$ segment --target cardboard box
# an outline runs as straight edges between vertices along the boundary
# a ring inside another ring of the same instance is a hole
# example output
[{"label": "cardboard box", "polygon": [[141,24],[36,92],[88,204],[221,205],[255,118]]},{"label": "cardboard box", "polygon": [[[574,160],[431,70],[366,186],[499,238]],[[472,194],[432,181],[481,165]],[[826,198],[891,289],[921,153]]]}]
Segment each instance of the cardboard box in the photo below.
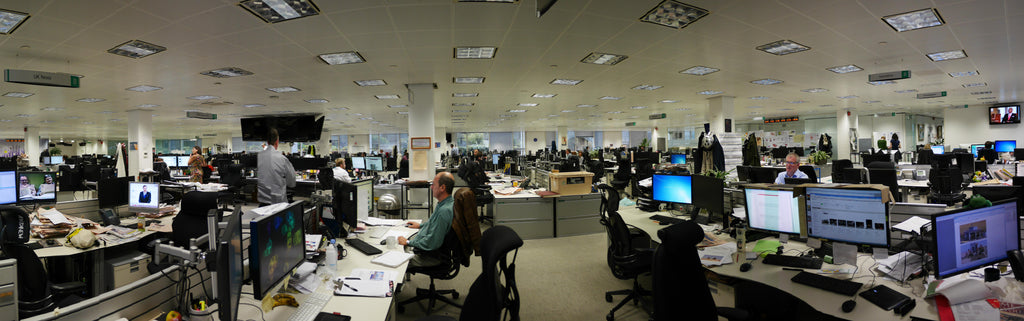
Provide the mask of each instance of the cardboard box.
[{"label": "cardboard box", "polygon": [[592,185],[593,173],[584,171],[579,171],[577,172],[566,172],[552,173],[549,175],[550,185],[549,190],[560,194],[561,195],[579,195],[591,193]]}]

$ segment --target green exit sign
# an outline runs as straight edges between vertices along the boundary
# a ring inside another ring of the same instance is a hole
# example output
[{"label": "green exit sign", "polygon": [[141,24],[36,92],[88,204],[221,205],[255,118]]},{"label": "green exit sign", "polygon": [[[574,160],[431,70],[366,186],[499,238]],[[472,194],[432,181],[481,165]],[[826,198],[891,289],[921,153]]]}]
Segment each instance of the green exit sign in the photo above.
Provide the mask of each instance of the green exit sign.
[{"label": "green exit sign", "polygon": [[636,124],[636,122],[629,122],[625,123],[625,126],[629,127],[631,126],[635,126]]}]

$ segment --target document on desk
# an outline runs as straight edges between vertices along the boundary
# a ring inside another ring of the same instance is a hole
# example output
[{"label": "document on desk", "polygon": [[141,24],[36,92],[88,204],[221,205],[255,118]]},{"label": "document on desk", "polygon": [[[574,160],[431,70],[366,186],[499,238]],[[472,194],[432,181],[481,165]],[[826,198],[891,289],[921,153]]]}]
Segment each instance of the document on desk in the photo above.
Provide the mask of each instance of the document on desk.
[{"label": "document on desk", "polygon": [[67,219],[64,215],[57,210],[56,208],[51,209],[40,212],[41,216],[49,220],[53,224],[72,224],[72,222]]},{"label": "document on desk", "polygon": [[386,280],[351,280],[345,279],[342,286],[336,286],[334,291],[335,295],[359,296],[370,297],[392,297],[394,290],[394,281]]},{"label": "document on desk", "polygon": [[920,233],[921,227],[931,223],[931,221],[917,216],[913,216],[908,219],[900,223],[893,226],[893,228],[904,231],[912,233]]},{"label": "document on desk", "polygon": [[715,246],[707,247],[698,250],[698,255],[701,261],[701,263],[707,266],[715,266],[733,263],[733,254],[737,252],[737,247],[736,243],[730,242]]},{"label": "document on desk", "polygon": [[277,212],[283,209],[289,205],[289,203],[283,202],[256,208],[250,210],[250,212],[254,213],[258,215],[263,216],[269,215]]},{"label": "document on desk", "polygon": [[360,220],[369,226],[396,226],[404,224],[404,221],[400,219],[383,219],[375,217],[368,217],[368,218]]},{"label": "document on desk", "polygon": [[289,284],[294,288],[300,292],[306,294],[314,292],[319,287],[322,282],[322,280],[315,272],[318,267],[316,263],[309,262],[305,262],[298,266],[293,276],[289,280]]},{"label": "document on desk", "polygon": [[414,254],[397,251],[388,251],[382,254],[371,260],[372,263],[374,263],[394,268],[404,263],[412,258]]},{"label": "document on desk", "polygon": [[393,271],[370,270],[368,269],[357,268],[352,270],[351,274],[345,279],[349,279],[353,278],[361,280],[389,281],[397,281],[400,276],[397,272]]},{"label": "document on desk", "polygon": [[920,271],[923,265],[922,256],[905,251],[884,259],[877,260],[878,265],[876,269],[897,280],[904,281],[911,275]]}]

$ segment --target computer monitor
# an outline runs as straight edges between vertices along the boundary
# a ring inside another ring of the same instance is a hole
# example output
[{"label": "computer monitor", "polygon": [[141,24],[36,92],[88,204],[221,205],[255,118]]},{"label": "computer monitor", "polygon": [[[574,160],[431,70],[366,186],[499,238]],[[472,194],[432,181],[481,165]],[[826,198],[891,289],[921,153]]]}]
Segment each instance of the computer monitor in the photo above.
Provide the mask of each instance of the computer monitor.
[{"label": "computer monitor", "polygon": [[749,227],[753,229],[790,234],[800,234],[801,226],[798,203],[798,199],[794,197],[792,190],[785,190],[746,188],[744,192],[746,201],[746,214]]},{"label": "computer monitor", "polygon": [[56,199],[57,185],[56,172],[18,172],[18,204],[55,203]]},{"label": "computer monitor", "polygon": [[691,178],[691,185],[692,203],[695,207],[706,209],[712,213],[724,213],[724,180],[713,177],[701,175],[693,175]]},{"label": "computer monitor", "polygon": [[936,263],[935,276],[940,279],[948,277],[1007,259],[1007,251],[1020,249],[1020,231],[1016,199],[997,202],[990,207],[956,210],[931,217],[935,233],[934,240]]},{"label": "computer monitor", "polygon": [[996,140],[994,150],[999,153],[1008,153],[1013,152],[1016,147],[1016,140]]},{"label": "computer monitor", "polygon": [[127,191],[129,203],[129,211],[136,212],[155,213],[159,211],[159,203],[160,187],[159,183],[139,182],[129,182],[129,187]]},{"label": "computer monitor", "polygon": [[1024,160],[1024,148],[1015,148],[1013,152],[1013,155],[1016,160],[1020,161]]},{"label": "computer monitor", "polygon": [[377,155],[373,157],[366,157],[365,160],[366,170],[377,171],[384,171],[383,163],[383,159]]},{"label": "computer monitor", "polygon": [[302,201],[298,201],[275,213],[257,218],[250,222],[250,273],[253,283],[254,296],[258,301],[271,292],[274,286],[281,282],[285,277],[291,274],[293,269],[304,260],[304,234],[302,217],[303,213]]},{"label": "computer monitor", "polygon": [[158,156],[155,158],[159,158],[170,168],[177,167],[177,158],[174,156],[169,156],[163,155],[165,156]]},{"label": "computer monitor", "polygon": [[352,157],[352,168],[355,169],[366,169],[366,165],[365,158],[363,157]]},{"label": "computer monitor", "polygon": [[933,145],[935,146],[931,146],[931,151],[932,149],[933,154],[937,155],[942,154],[944,154],[945,150],[945,149],[943,145]]},{"label": "computer monitor", "polygon": [[60,155],[56,156],[50,156],[49,159],[49,163],[47,164],[54,165],[59,165],[64,163],[64,157]]},{"label": "computer monitor", "polygon": [[217,271],[216,281],[219,320],[236,320],[243,282],[244,267],[241,219],[241,210],[237,208],[231,215],[225,218],[227,226],[220,232],[216,249]]},{"label": "computer monitor", "polygon": [[750,183],[773,183],[777,177],[781,169],[769,167],[749,167],[749,172]]},{"label": "computer monitor", "polygon": [[493,154],[492,157],[492,161],[493,165],[498,165],[500,160],[501,155],[499,154]]},{"label": "computer monitor", "polygon": [[693,204],[692,185],[692,177],[687,175],[664,175],[654,174],[652,180],[652,193],[654,201],[688,204]]},{"label": "computer monitor", "polygon": [[983,148],[984,148],[984,144],[972,144],[970,147],[970,151],[976,159],[977,157],[978,159],[978,151]]},{"label": "computer monitor", "polygon": [[15,171],[0,171],[0,205],[15,204],[18,199],[18,178]]},{"label": "computer monitor", "polygon": [[795,185],[811,183],[816,183],[813,179],[807,178],[784,178],[784,183],[786,184]]},{"label": "computer monitor", "polygon": [[869,189],[835,188],[806,188],[806,227],[808,236],[818,238],[855,244],[885,247],[889,246],[889,233],[888,206],[882,202],[881,190]]},{"label": "computer monitor", "polygon": [[177,160],[177,163],[178,167],[188,167],[189,165],[188,163],[191,156],[176,156]]},{"label": "computer monitor", "polygon": [[686,164],[686,155],[684,154],[673,154],[671,155],[670,156],[670,163],[673,164]]},{"label": "computer monitor", "polygon": [[134,177],[116,177],[114,178],[102,179],[97,182],[97,199],[99,208],[112,208],[129,204],[129,200],[127,191],[129,190],[129,182],[134,181]]}]

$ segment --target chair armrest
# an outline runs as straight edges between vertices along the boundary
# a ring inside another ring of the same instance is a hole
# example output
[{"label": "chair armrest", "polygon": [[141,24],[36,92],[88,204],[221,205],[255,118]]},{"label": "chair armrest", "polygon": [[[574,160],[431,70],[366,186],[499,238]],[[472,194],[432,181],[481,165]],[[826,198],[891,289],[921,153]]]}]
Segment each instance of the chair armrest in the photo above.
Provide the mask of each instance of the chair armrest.
[{"label": "chair armrest", "polygon": [[56,295],[61,296],[78,292],[83,291],[87,285],[83,282],[79,281],[72,281],[61,283],[51,284],[51,288],[52,292]]},{"label": "chair armrest", "polygon": [[732,321],[746,320],[750,319],[750,313],[747,311],[735,308],[723,307],[717,307],[717,313],[718,315]]}]

